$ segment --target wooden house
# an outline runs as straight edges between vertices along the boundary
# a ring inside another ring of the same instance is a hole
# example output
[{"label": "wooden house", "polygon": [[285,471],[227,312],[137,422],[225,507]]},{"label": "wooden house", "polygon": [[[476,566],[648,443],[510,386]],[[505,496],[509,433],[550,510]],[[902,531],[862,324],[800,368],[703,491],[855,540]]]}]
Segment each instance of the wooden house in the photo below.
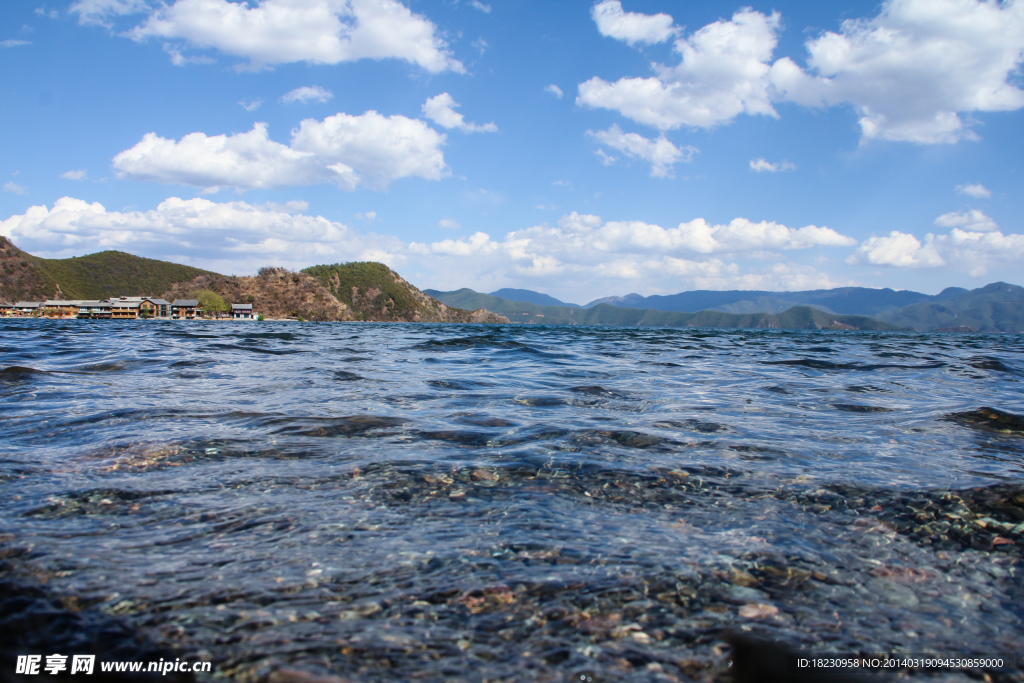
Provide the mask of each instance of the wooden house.
[{"label": "wooden house", "polygon": [[248,303],[244,304],[236,304],[232,303],[230,313],[232,319],[253,319],[254,317],[253,304]]},{"label": "wooden house", "polygon": [[202,315],[202,307],[197,299],[175,299],[171,305],[171,313],[173,319],[187,319],[191,320]]},{"label": "wooden house", "polygon": [[110,319],[112,316],[112,306],[110,301],[94,301],[86,300],[80,302],[77,318],[82,319]]},{"label": "wooden house", "polygon": [[41,302],[37,302],[19,301],[14,304],[13,314],[18,317],[30,317],[38,315],[41,306]]}]

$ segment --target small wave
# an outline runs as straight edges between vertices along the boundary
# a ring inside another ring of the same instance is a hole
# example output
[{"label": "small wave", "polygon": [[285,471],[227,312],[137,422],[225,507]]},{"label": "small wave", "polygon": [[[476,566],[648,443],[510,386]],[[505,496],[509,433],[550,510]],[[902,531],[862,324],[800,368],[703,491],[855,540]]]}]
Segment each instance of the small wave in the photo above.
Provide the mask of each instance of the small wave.
[{"label": "small wave", "polygon": [[279,423],[286,422],[271,433],[276,434],[287,434],[318,437],[341,437],[364,436],[379,430],[386,430],[406,424],[409,420],[393,417],[369,415],[355,415],[341,418],[276,418],[273,422]]},{"label": "small wave", "polygon": [[913,365],[897,364],[871,364],[849,363],[835,363],[827,361],[812,359],[799,359],[795,360],[761,361],[761,364],[770,365],[798,366],[824,370],[842,370],[869,371],[888,368],[903,369],[934,369],[944,367],[948,364],[941,362],[936,362]]},{"label": "small wave", "polygon": [[671,429],[673,428],[703,433],[715,433],[728,430],[730,428],[725,425],[697,419],[686,419],[688,420],[674,421],[674,420],[655,422],[653,426],[664,429]]},{"label": "small wave", "polygon": [[448,389],[462,391],[467,391],[496,386],[488,382],[476,380],[453,380],[428,380],[424,383],[439,389]]},{"label": "small wave", "polygon": [[236,350],[274,355],[289,355],[301,353],[305,353],[308,351],[301,349],[274,349],[255,346],[236,344],[211,344],[208,348],[224,350]]}]

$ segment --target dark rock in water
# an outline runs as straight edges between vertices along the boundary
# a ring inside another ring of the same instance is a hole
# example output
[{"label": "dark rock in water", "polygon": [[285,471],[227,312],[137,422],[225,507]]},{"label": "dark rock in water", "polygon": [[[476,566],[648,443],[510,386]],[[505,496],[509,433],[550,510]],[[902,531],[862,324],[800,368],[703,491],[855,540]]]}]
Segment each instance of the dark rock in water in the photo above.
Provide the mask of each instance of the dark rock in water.
[{"label": "dark rock in water", "polygon": [[735,683],[868,683],[881,680],[874,676],[835,669],[825,671],[799,670],[791,666],[791,660],[797,654],[782,644],[733,633],[727,633],[724,638],[732,648],[732,670]]},{"label": "dark rock in water", "polygon": [[1003,372],[1014,372],[1014,370],[1006,365],[999,359],[990,357],[976,357],[970,359],[968,364],[973,368],[977,369],[998,371]]},{"label": "dark rock in water", "polygon": [[867,413],[874,413],[893,412],[893,409],[883,407],[866,405],[835,403],[833,407],[844,412]]},{"label": "dark rock in water", "polygon": [[1024,435],[1024,417],[989,407],[982,407],[977,410],[955,413],[945,416],[947,420],[977,429],[1015,435]]},{"label": "dark rock in water", "polygon": [[[7,683],[38,678],[50,681],[120,681],[126,683],[192,683],[195,679],[193,673],[169,672],[165,676],[158,673],[114,673],[101,671],[101,663],[115,661],[146,662],[173,662],[184,657],[184,653],[152,643],[124,621],[90,609],[75,611],[64,607],[41,587],[28,582],[6,578],[0,580],[0,682]],[[14,674],[19,655],[41,655],[40,676],[25,677]],[[86,677],[80,672],[70,676],[71,654],[91,654],[96,656],[93,674]],[[46,656],[57,653],[67,655],[67,670],[55,675],[44,671]],[[0,568],[7,571],[6,561]]]},{"label": "dark rock in water", "polygon": [[35,376],[50,374],[46,371],[38,370],[29,367],[13,366],[0,369],[0,382],[7,383],[23,382],[31,379]]},{"label": "dark rock in water", "polygon": [[366,379],[358,374],[346,371],[333,371],[333,378],[338,381],[353,381],[361,380]]}]

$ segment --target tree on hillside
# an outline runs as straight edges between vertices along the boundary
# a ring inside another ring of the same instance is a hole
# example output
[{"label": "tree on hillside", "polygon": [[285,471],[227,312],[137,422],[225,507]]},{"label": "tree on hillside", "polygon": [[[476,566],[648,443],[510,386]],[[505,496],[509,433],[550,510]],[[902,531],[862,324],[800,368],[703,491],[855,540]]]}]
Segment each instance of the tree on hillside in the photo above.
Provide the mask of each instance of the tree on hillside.
[{"label": "tree on hillside", "polygon": [[191,294],[192,298],[197,299],[202,307],[204,315],[211,316],[223,312],[227,312],[229,309],[228,305],[220,295],[210,290],[200,290]]}]

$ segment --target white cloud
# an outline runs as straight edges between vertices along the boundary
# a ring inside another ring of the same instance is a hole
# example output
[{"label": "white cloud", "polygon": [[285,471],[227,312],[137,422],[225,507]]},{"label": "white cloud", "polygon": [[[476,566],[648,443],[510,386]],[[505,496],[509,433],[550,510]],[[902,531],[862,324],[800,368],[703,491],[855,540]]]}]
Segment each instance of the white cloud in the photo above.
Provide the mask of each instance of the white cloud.
[{"label": "white cloud", "polygon": [[1012,266],[1024,259],[1024,235],[1016,234],[1005,235],[983,214],[976,212],[979,216],[967,214],[945,214],[950,219],[935,223],[945,227],[954,226],[948,235],[926,235],[924,245],[912,235],[896,231],[891,232],[888,237],[872,237],[862,243],[854,254],[846,260],[850,264],[862,263],[903,267],[931,267],[949,265],[968,272],[972,277],[979,277],[995,266]]},{"label": "white cloud", "polygon": [[483,3],[478,0],[471,0],[470,5],[474,8],[482,12],[489,14],[492,10],[491,6]]},{"label": "white cloud", "polygon": [[86,177],[87,173],[87,169],[83,169],[79,170],[70,170],[60,175],[60,177],[65,179],[74,180],[82,180]]},{"label": "white cloud", "polygon": [[70,6],[68,14],[78,14],[80,24],[96,24],[110,27],[110,17],[128,15],[148,11],[149,8],[144,0],[79,0]]},{"label": "white cloud", "polygon": [[333,182],[341,189],[350,191],[359,186],[383,189],[396,179],[413,176],[436,180],[449,174],[440,149],[446,138],[421,121],[397,115],[385,117],[372,110],[358,117],[340,113],[322,120],[305,119],[293,133],[290,146],[269,140],[266,123],[258,123],[247,133],[210,136],[199,132],[186,135],[179,142],[148,132],[139,143],[114,157],[113,165],[120,178],[191,185],[213,191],[223,186],[245,189],[265,189]]},{"label": "white cloud", "polygon": [[22,195],[27,193],[27,188],[21,185],[15,183],[11,181],[4,184],[3,191],[15,194]]},{"label": "white cloud", "polygon": [[169,198],[150,211],[108,211],[100,204],[64,196],[49,209],[45,206],[35,206],[0,223],[0,233],[32,253],[44,253],[52,257],[89,253],[104,249],[116,249],[152,254],[164,259],[223,269],[228,272],[253,272],[262,265],[282,265],[299,268],[318,263],[369,259],[400,263],[403,246],[397,238],[357,233],[341,223],[296,212],[304,203],[276,207],[252,205],[241,201],[217,203],[204,199]]},{"label": "white cloud", "polygon": [[163,50],[169,54],[173,65],[183,67],[189,64],[212,64],[216,60],[204,55],[198,55],[186,57],[182,54],[180,46],[169,43],[163,43]]},{"label": "white cloud", "polygon": [[620,287],[630,289],[660,287],[662,291],[675,292],[690,288],[729,289],[733,288],[776,289],[831,287],[846,284],[810,267],[781,261],[777,256],[770,265],[748,272],[738,264],[719,257],[701,258],[701,254],[713,251],[752,254],[765,248],[801,248],[812,244],[856,243],[827,229],[811,227],[795,230],[773,223],[755,224],[739,218],[726,225],[710,226],[700,218],[670,230],[639,221],[605,222],[598,216],[573,212],[563,217],[556,226],[541,225],[511,232],[499,241],[480,231],[463,238],[408,244],[410,258],[421,256],[421,263],[433,263],[433,286],[441,289],[473,286],[487,292],[487,287],[516,286],[538,287],[544,284],[561,289],[572,287],[577,298],[593,298],[601,293],[621,293]]},{"label": "white cloud", "polygon": [[447,229],[460,230],[462,226],[457,222],[450,219],[441,219],[438,223],[438,227],[443,229]]},{"label": "white cloud", "polygon": [[966,184],[957,186],[956,189],[958,193],[967,195],[976,198],[991,198],[992,192],[983,185],[979,183],[980,184]]},{"label": "white cloud", "polygon": [[454,111],[454,107],[461,106],[446,92],[427,99],[421,109],[424,115],[439,125],[447,129],[456,128],[464,132],[497,132],[497,127],[493,122],[481,125],[465,122],[462,114]]},{"label": "white cloud", "polygon": [[673,18],[667,14],[646,15],[641,13],[623,12],[620,0],[605,0],[591,7],[591,15],[601,35],[624,41],[631,45],[638,43],[654,44],[664,42],[672,38],[678,31],[673,25]]},{"label": "white cloud", "polygon": [[237,3],[226,0],[178,0],[172,4],[160,6],[141,24],[127,34],[137,42],[150,38],[182,41],[193,48],[204,49],[210,48],[249,60],[248,68],[257,69],[278,64],[301,62],[332,65],[355,60],[395,58],[416,64],[433,74],[445,71],[465,72],[463,65],[452,57],[445,43],[437,34],[435,25],[423,16],[415,14],[397,0],[254,0],[248,3]]},{"label": "white cloud", "polygon": [[954,228],[961,228],[964,230],[974,232],[994,232],[1000,230],[995,221],[979,210],[971,210],[964,212],[950,212],[942,215],[935,219],[934,224],[941,227]]},{"label": "white cloud", "polygon": [[554,84],[550,84],[544,87],[544,91],[552,94],[556,96],[556,98],[561,99],[564,94],[561,88]]},{"label": "white cloud", "polygon": [[853,255],[847,258],[847,262],[852,264],[861,263],[907,267],[931,267],[945,265],[944,261],[937,251],[933,235],[928,234],[924,245],[912,235],[893,230],[888,237],[872,237],[864,241]]},{"label": "white cloud", "polygon": [[844,21],[840,33],[828,32],[807,43],[809,72],[805,72],[789,58],[780,59],[772,68],[771,80],[781,97],[810,107],[850,103],[858,113],[863,138],[905,141],[921,144],[948,143],[977,138],[960,117],[961,113],[1011,111],[1024,107],[1024,92],[1012,83],[1024,55],[1024,3],[970,0],[887,0],[876,18]]},{"label": "white cloud", "polygon": [[796,169],[795,165],[785,160],[781,162],[775,163],[769,162],[763,158],[750,160],[749,165],[751,170],[759,173],[764,172],[776,172]]},{"label": "white cloud", "polygon": [[31,44],[30,41],[11,39],[0,41],[0,47],[5,48],[10,48],[25,45]]},{"label": "white cloud", "polygon": [[969,274],[974,277],[985,275],[992,266],[1007,265],[1017,268],[1024,257],[1024,235],[1018,234],[1004,235],[1001,231],[983,232],[968,231],[954,228],[947,237],[938,238],[948,254],[947,258],[955,261],[968,270]]},{"label": "white cloud", "polygon": [[[651,177],[673,177],[673,165],[678,162],[689,163],[697,149],[691,146],[679,149],[662,134],[654,141],[635,133],[625,133],[614,123],[608,130],[595,132],[586,132],[600,142],[633,158],[639,158],[651,162]],[[605,155],[602,159],[614,159]],[[611,162],[606,160],[606,165]]]},{"label": "white cloud", "polygon": [[313,101],[321,103],[326,103],[329,99],[333,98],[333,93],[319,86],[304,86],[292,90],[281,97],[281,102],[286,103],[290,103],[299,102],[304,104]]},{"label": "white cloud", "polygon": [[[989,0],[885,0],[877,17],[845,21],[839,32],[827,32],[807,42],[807,70],[787,56],[772,62],[780,26],[780,14],[765,15],[748,8],[736,12],[730,21],[719,20],[673,42],[681,61],[676,67],[653,63],[654,77],[624,77],[613,83],[596,77],[580,84],[577,104],[614,110],[639,123],[666,130],[683,126],[709,128],[728,122],[740,114],[778,116],[772,102],[787,101],[810,107],[851,105],[858,114],[863,140],[880,139],[926,144],[947,143],[978,138],[961,116],[977,112],[1014,111],[1024,107],[1024,93],[1017,80],[1024,55],[1024,3]],[[600,31],[631,43],[665,37],[673,24],[669,15],[658,15],[663,34],[645,33],[640,27],[652,28],[651,16],[625,14],[614,0],[596,5],[592,13]],[[626,24],[624,17],[637,17],[638,25]]]},{"label": "white cloud", "polygon": [[251,100],[242,100],[237,103],[247,111],[251,112],[256,110],[262,105],[263,101],[262,99],[255,99]]},{"label": "white cloud", "polygon": [[308,202],[301,200],[291,200],[284,203],[270,202],[263,203],[262,207],[270,211],[285,213],[302,213],[308,210],[309,206]]},{"label": "white cloud", "polygon": [[596,76],[580,85],[576,104],[615,110],[634,121],[663,130],[678,128],[682,126],[709,128],[725,123],[741,113],[777,116],[771,102],[768,62],[776,45],[780,19],[778,13],[767,16],[748,8],[734,14],[731,21],[717,21],[702,28],[689,37],[676,39],[673,50],[682,57],[679,66],[652,65],[657,76],[649,78],[622,78],[612,84]]},{"label": "white cloud", "polygon": [[[850,284],[807,266],[785,261],[779,255],[750,269],[730,260],[740,253],[752,254],[764,248],[797,248],[846,240],[830,231],[812,226],[795,230],[773,223],[754,224],[742,218],[716,227],[698,219],[669,230],[639,221],[606,222],[596,215],[569,213],[554,226],[545,224],[511,232],[496,240],[484,232],[427,243],[405,242],[393,236],[360,232],[320,216],[305,216],[306,202],[251,204],[241,201],[217,203],[206,199],[169,198],[149,211],[108,211],[101,204],[65,197],[51,207],[35,206],[0,222],[0,233],[30,252],[53,258],[117,249],[231,273],[251,273],[264,264],[300,268],[319,263],[374,259],[396,267],[406,265],[426,274],[419,286],[473,287],[483,292],[503,286],[574,288],[574,296],[583,299],[625,291],[674,292],[690,288],[725,289],[808,289]],[[356,217],[367,221],[376,215],[369,211]]]}]

